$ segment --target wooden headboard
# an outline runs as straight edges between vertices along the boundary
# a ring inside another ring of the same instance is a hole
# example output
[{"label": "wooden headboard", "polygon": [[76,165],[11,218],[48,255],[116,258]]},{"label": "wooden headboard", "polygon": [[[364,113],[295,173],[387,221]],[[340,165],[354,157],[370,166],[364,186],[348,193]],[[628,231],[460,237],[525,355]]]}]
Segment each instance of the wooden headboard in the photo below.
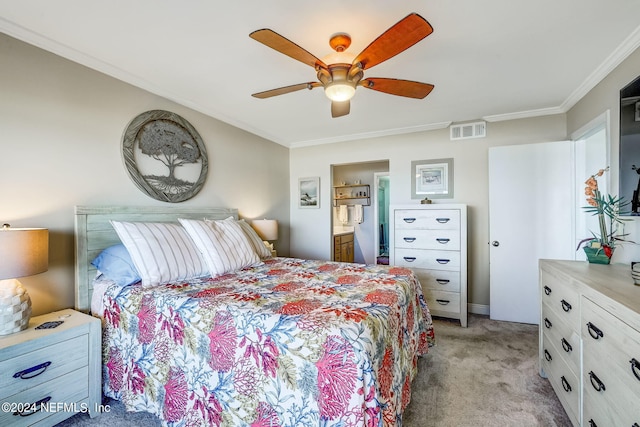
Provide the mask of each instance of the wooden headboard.
[{"label": "wooden headboard", "polygon": [[89,313],[93,288],[92,284],[96,274],[96,269],[90,262],[104,249],[120,242],[119,238],[109,222],[110,220],[148,222],[178,222],[177,218],[198,219],[224,219],[230,216],[238,218],[238,209],[195,207],[169,206],[146,207],[134,206],[75,206],[75,309]]}]

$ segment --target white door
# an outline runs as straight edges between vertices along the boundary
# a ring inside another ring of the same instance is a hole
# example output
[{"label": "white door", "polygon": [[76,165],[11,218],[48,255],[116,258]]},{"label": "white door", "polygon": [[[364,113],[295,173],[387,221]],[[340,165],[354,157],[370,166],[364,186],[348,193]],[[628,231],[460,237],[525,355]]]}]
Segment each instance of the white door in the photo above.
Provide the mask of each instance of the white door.
[{"label": "white door", "polygon": [[571,141],[554,142],[489,148],[490,302],[490,319],[539,324],[540,302],[538,290],[538,260],[542,258],[563,259],[574,259],[573,232],[574,207],[573,160]]}]

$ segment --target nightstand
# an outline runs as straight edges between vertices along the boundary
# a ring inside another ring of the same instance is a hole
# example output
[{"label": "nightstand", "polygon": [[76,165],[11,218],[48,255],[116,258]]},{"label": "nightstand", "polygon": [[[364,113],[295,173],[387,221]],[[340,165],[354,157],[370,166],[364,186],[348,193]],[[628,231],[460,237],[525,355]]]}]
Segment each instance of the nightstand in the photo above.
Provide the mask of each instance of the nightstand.
[{"label": "nightstand", "polygon": [[[23,426],[35,424],[42,425],[53,425],[80,412],[88,412],[92,418],[99,414],[101,401],[101,323],[98,319],[71,309],[67,309],[32,318],[27,329],[13,334],[0,337],[0,425]],[[63,320],[58,327],[47,329],[35,329],[42,323]]]}]

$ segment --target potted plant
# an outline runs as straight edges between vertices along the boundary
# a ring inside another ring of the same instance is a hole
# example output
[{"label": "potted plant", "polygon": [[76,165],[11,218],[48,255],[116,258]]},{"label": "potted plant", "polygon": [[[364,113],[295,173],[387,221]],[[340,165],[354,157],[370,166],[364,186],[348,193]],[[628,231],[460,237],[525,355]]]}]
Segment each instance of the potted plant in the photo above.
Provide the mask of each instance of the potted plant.
[{"label": "potted plant", "polygon": [[605,169],[601,169],[595,174],[589,177],[585,182],[585,193],[588,205],[582,208],[587,212],[598,216],[599,233],[592,232],[592,237],[587,238],[580,241],[576,250],[583,248],[590,263],[609,264],[617,243],[625,241],[625,234],[621,234],[623,221],[627,220],[620,217],[621,208],[629,204],[621,198],[601,193],[598,187],[597,179],[610,169],[608,165]]}]

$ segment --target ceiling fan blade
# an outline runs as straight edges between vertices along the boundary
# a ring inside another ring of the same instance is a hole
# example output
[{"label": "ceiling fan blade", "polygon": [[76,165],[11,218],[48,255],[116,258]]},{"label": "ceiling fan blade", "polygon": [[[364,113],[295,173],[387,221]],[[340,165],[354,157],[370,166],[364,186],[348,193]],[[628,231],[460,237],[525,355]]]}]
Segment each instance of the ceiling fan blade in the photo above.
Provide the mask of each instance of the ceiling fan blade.
[{"label": "ceiling fan blade", "polygon": [[318,82],[309,82],[307,83],[302,83],[270,90],[252,94],[252,96],[258,98],[262,99],[280,95],[285,94],[304,89],[309,89],[309,90],[322,85]]},{"label": "ceiling fan blade", "polygon": [[332,101],[331,106],[331,113],[333,118],[335,118],[343,116],[348,115],[350,111],[350,102],[348,99],[347,101],[343,101],[339,102],[335,101]]},{"label": "ceiling fan blade", "polygon": [[298,61],[302,62],[315,68],[319,66],[326,69],[327,65],[322,61],[298,45],[277,33],[269,29],[262,29],[252,32],[249,36],[265,45]]},{"label": "ceiling fan blade", "polygon": [[406,80],[386,78],[368,78],[361,81],[359,84],[366,88],[393,95],[421,99],[426,97],[433,89],[435,85],[418,82]]},{"label": "ceiling fan blade", "polygon": [[382,34],[362,51],[354,60],[353,64],[361,63],[363,70],[368,69],[404,51],[432,33],[433,29],[429,23],[421,16],[415,13],[412,13],[398,22]]}]

